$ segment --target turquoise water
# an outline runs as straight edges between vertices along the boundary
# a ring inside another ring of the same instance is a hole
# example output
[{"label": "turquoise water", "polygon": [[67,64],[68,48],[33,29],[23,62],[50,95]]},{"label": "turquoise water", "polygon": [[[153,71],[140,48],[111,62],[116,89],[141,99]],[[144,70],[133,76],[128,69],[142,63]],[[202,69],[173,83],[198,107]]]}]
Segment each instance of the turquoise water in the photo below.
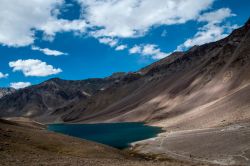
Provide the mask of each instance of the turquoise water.
[{"label": "turquoise water", "polygon": [[161,128],[157,127],[147,126],[142,123],[107,123],[103,124],[52,124],[48,125],[48,130],[60,133],[93,141],[108,145],[117,148],[122,149],[128,147],[130,143],[137,141],[146,139],[154,137],[159,133],[162,132]]}]

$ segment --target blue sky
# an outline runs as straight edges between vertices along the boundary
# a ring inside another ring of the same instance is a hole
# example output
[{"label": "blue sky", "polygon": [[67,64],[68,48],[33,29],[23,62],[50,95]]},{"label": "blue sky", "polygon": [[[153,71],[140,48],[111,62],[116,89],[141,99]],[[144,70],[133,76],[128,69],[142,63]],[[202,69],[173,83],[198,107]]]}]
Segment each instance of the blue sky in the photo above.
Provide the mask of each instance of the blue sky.
[{"label": "blue sky", "polygon": [[226,36],[234,29],[244,24],[250,16],[250,0],[154,0],[105,0],[42,0],[38,1],[32,0],[26,1],[16,0],[12,1],[6,0],[0,0],[1,4],[0,9],[0,87],[8,87],[21,88],[30,85],[39,83],[53,77],[58,77],[64,79],[77,80],[89,78],[99,78],[108,76],[115,72],[124,72],[135,71],[151,63],[169,55],[172,51],[184,51],[195,45],[198,45],[220,39]]}]

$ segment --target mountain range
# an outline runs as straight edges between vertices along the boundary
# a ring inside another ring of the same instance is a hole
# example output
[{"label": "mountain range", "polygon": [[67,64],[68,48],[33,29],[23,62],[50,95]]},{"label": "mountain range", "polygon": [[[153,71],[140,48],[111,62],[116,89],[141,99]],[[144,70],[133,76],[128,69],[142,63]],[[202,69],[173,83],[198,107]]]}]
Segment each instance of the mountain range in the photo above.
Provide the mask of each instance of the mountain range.
[{"label": "mountain range", "polygon": [[227,37],[221,40],[199,46],[194,46],[190,50],[183,52],[177,52],[136,72],[124,73],[115,73],[111,76],[106,78],[81,80],[77,81],[70,81],[57,78],[51,79],[40,84],[31,86],[20,90],[4,89],[0,89],[0,117],[27,117],[43,123],[65,122],[76,123],[117,122],[145,122],[154,125],[161,126],[175,130],[213,127],[230,124],[241,121],[246,121],[250,119],[250,23],[250,19],[244,26],[234,31]]}]

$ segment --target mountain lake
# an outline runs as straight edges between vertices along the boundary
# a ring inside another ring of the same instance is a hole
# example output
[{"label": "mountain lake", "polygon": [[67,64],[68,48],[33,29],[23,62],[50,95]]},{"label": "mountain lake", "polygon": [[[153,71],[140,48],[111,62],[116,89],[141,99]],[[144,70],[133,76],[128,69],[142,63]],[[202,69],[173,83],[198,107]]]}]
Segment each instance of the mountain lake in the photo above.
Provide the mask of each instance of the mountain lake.
[{"label": "mountain lake", "polygon": [[48,126],[48,130],[51,131],[64,134],[67,135],[84,139],[108,145],[119,149],[123,149],[129,147],[130,143],[150,138],[155,137],[160,133],[162,132],[162,129],[158,127],[149,126],[144,124],[145,123],[102,123],[98,124],[49,124]]}]

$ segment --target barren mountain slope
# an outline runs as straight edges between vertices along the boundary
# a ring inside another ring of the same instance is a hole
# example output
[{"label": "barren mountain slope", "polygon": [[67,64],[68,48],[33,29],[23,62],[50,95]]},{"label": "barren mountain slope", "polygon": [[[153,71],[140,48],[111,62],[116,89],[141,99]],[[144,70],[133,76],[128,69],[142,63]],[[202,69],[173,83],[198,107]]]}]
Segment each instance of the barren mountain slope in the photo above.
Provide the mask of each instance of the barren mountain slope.
[{"label": "barren mountain slope", "polygon": [[26,117],[35,118],[43,119],[46,121],[55,121],[60,116],[53,116],[53,111],[58,108],[63,107],[69,104],[69,103],[76,102],[81,99],[81,100],[85,100],[90,97],[109,84],[113,80],[95,79],[91,79],[80,81],[71,81],[63,80],[56,78],[43,82],[43,83],[15,91],[10,95],[3,96],[0,100],[0,116],[5,117],[21,116]]}]

